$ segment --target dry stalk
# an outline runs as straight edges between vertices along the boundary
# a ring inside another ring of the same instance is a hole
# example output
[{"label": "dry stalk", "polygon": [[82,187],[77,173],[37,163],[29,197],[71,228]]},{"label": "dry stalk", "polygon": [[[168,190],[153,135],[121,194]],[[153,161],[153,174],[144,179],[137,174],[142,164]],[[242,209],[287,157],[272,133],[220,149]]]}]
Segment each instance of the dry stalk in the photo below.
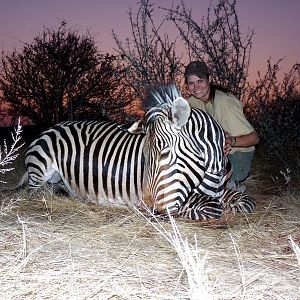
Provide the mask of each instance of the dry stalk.
[{"label": "dry stalk", "polygon": [[144,217],[171,245],[175,249],[177,253],[178,259],[181,265],[187,276],[189,287],[189,299],[194,300],[202,299],[211,300],[215,299],[212,287],[208,277],[208,269],[206,263],[208,256],[206,252],[203,256],[201,256],[197,241],[196,235],[194,235],[195,244],[193,245],[183,238],[179,230],[175,220],[167,210],[167,212],[172,228],[172,232],[168,232],[159,221],[152,213],[148,208],[147,212],[153,217],[156,223],[150,222],[148,218],[142,214],[139,210],[135,210]]},{"label": "dry stalk", "polygon": [[24,220],[20,217],[18,213],[17,214],[17,218],[22,227],[22,238],[23,244],[22,242],[23,248],[22,246],[21,256],[23,260],[27,257],[27,250],[26,233],[26,224]]},{"label": "dry stalk", "polygon": [[290,243],[294,252],[296,255],[299,265],[300,268],[300,249],[298,245],[296,244],[291,236],[289,236]]},{"label": "dry stalk", "polygon": [[[19,118],[17,127],[14,129],[14,133],[11,133],[12,140],[13,142],[11,146],[9,148],[8,146],[5,139],[4,138],[3,145],[3,149],[0,145],[0,174],[4,174],[13,170],[15,169],[12,167],[8,167],[8,165],[11,165],[16,159],[19,155],[18,151],[20,150],[20,149],[24,144],[19,145],[21,140],[22,127],[20,124],[20,120]],[[7,183],[4,181],[0,180],[0,183]]]},{"label": "dry stalk", "polygon": [[242,292],[241,299],[245,299],[246,289],[245,275],[243,263],[242,257],[238,245],[232,235],[231,233],[230,236],[230,237],[232,241],[234,248],[235,254],[237,259],[240,272],[241,278],[242,288]]}]

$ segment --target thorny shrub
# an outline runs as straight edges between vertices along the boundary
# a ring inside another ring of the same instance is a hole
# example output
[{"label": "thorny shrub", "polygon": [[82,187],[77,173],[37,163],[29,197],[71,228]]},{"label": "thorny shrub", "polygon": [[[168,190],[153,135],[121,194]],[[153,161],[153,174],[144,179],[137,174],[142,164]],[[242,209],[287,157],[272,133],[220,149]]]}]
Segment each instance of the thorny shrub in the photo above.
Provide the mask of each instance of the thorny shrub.
[{"label": "thorny shrub", "polygon": [[278,166],[285,169],[289,168],[293,174],[300,178],[300,174],[296,173],[299,168],[300,162],[299,152],[300,142],[300,92],[299,88],[300,80],[300,64],[295,64],[288,73],[285,73],[282,80],[278,82],[278,74],[282,60],[278,60],[273,66],[269,58],[266,72],[264,76],[258,73],[258,78],[254,84],[248,86],[248,99],[245,104],[245,114],[261,138],[260,146],[263,150],[266,157],[276,162]]}]

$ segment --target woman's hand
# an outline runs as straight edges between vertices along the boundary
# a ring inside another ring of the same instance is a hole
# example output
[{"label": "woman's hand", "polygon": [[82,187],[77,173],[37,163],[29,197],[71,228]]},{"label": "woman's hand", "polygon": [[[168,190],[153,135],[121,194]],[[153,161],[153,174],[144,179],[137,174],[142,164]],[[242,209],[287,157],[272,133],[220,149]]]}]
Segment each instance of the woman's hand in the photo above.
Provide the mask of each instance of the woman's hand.
[{"label": "woman's hand", "polygon": [[235,144],[236,142],[236,138],[232,136],[229,132],[225,131],[225,141],[224,152],[226,156],[229,154],[232,148]]}]

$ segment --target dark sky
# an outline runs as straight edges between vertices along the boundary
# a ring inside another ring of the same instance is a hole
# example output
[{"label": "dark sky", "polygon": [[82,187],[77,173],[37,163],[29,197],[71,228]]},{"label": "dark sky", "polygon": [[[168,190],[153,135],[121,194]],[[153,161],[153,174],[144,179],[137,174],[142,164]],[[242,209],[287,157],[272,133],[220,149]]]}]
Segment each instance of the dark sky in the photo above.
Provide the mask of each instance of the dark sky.
[{"label": "dark sky", "polygon": [[[122,40],[130,35],[129,18],[127,13],[130,6],[135,12],[138,7],[137,0],[111,0],[107,1],[95,0],[50,0],[1,0],[0,11],[0,50],[9,51],[14,47],[20,47],[22,42],[31,43],[34,36],[43,30],[43,26],[52,27],[58,25],[61,20],[66,20],[69,26],[74,26],[84,33],[87,29],[95,36],[101,50],[112,53],[115,45],[111,35],[111,29],[115,31]],[[294,63],[300,62],[300,31],[300,0],[237,0],[237,9],[242,32],[245,36],[248,28],[254,29],[255,33],[253,40],[253,47],[250,71],[253,75],[259,70],[264,72],[267,59],[272,56],[272,62],[276,62],[279,58],[286,57],[284,61],[284,71],[290,69]],[[185,0],[184,2],[187,8],[192,8],[193,15],[195,20],[200,20],[202,16],[206,14],[210,0]],[[151,1],[163,7],[170,7],[172,3],[177,4],[178,0]],[[174,26],[166,27],[166,31],[172,34]],[[212,0],[213,4],[217,0]]]}]

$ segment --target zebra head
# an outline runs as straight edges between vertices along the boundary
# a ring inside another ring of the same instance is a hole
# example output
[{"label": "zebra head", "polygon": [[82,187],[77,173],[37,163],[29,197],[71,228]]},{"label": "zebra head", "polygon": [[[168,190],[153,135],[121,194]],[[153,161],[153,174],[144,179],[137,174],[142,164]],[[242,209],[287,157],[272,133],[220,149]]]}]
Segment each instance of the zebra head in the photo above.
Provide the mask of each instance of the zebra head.
[{"label": "zebra head", "polygon": [[[151,208],[155,211],[162,212],[167,208],[170,212],[178,210],[180,205],[188,195],[189,189],[189,185],[184,175],[185,165],[179,157],[184,156],[182,147],[183,138],[181,132],[183,126],[187,123],[191,113],[191,109],[187,101],[183,98],[179,96],[170,104],[164,104],[158,107],[154,107],[150,109],[142,120],[135,123],[129,130],[132,133],[140,133],[142,132],[146,134],[143,151],[145,160],[145,168],[143,188],[144,193],[143,200],[147,206]],[[181,152],[183,155],[179,155]]]}]

